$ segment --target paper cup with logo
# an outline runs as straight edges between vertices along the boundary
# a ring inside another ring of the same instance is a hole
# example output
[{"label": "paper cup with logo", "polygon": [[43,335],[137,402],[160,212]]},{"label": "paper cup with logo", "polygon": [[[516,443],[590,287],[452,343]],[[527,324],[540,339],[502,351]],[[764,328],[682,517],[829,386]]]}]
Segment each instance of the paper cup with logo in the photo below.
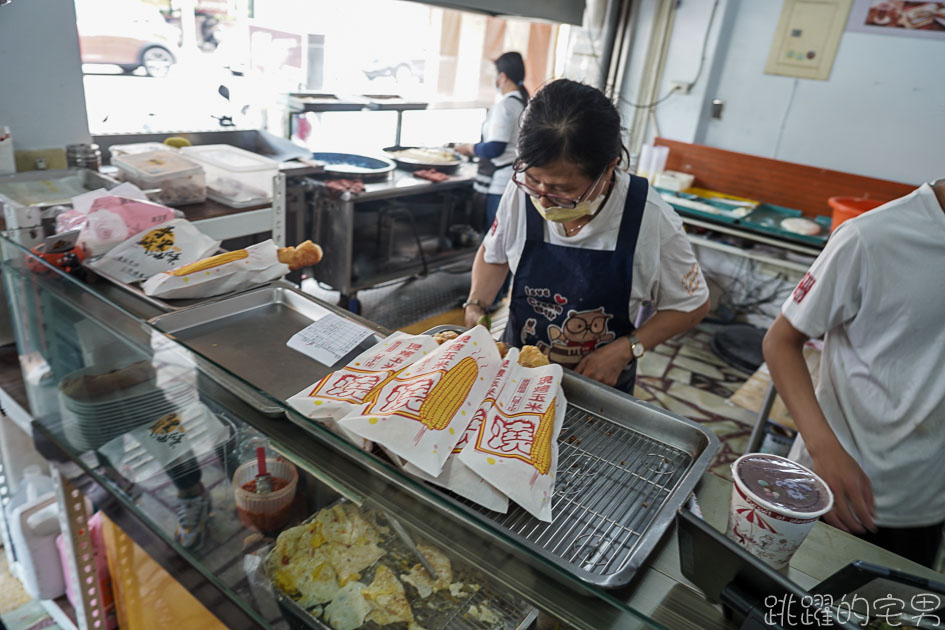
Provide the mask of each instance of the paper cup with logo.
[{"label": "paper cup with logo", "polygon": [[818,518],[830,511],[833,505],[833,495],[827,484],[812,471],[784,457],[759,453],[748,453],[732,464],[733,486],[727,536],[751,553],[778,570],[785,567]]}]

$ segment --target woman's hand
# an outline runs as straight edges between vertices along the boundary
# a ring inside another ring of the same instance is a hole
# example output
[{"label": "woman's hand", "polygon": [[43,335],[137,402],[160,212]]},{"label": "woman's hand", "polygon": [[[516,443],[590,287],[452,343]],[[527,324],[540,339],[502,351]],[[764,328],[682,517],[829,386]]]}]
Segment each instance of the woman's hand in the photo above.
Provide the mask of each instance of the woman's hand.
[{"label": "woman's hand", "polygon": [[461,143],[453,145],[453,150],[457,153],[471,157],[475,155],[474,149],[474,145],[469,143]]},{"label": "woman's hand", "polygon": [[615,386],[622,371],[628,364],[632,358],[629,339],[625,335],[615,341],[597,349],[585,356],[578,364],[575,369],[576,372],[610,386]]},{"label": "woman's hand", "polygon": [[855,533],[863,533],[867,530],[875,533],[876,529],[873,519],[875,512],[875,502],[869,479],[857,462],[837,443],[811,457],[814,462],[813,469],[829,486],[834,495],[834,508],[823,517],[826,522],[844,531]]},{"label": "woman's hand", "polygon": [[486,313],[484,309],[480,306],[471,304],[465,308],[464,319],[465,327],[468,329],[475,327],[479,321]]}]

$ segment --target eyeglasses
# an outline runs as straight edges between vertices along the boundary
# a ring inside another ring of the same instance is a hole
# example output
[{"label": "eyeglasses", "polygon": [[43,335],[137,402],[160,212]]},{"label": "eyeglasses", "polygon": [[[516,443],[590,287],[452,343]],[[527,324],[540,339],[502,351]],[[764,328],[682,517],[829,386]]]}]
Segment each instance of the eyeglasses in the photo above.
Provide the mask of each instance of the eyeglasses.
[{"label": "eyeglasses", "polygon": [[539,198],[545,198],[561,208],[573,209],[583,201],[586,197],[598,184],[606,171],[606,169],[576,198],[572,198],[563,196],[545,193],[529,185],[523,181],[522,176],[527,169],[521,161],[517,161],[514,166],[512,180],[518,188],[527,194]]}]

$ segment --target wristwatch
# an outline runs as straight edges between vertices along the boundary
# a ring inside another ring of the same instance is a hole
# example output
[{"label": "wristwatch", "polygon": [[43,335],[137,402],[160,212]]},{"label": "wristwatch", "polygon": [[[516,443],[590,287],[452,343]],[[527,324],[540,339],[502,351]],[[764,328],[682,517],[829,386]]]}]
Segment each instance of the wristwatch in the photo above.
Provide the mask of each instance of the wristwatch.
[{"label": "wristwatch", "polygon": [[462,306],[464,312],[468,306],[477,306],[484,311],[487,310],[481,300],[473,298],[474,299],[469,299],[464,302]]},{"label": "wristwatch", "polygon": [[641,358],[645,353],[646,349],[641,341],[640,341],[634,334],[627,335],[631,345],[631,353],[633,360],[637,360]]}]

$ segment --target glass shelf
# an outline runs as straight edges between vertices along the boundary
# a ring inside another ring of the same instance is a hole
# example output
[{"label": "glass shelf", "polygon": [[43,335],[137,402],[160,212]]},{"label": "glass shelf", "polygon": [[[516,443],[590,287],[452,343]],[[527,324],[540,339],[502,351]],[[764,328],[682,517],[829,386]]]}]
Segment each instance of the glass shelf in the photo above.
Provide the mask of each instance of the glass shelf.
[{"label": "glass shelf", "polygon": [[[231,480],[238,465],[252,459],[252,438],[267,438],[270,456],[288,459],[300,473],[295,500],[283,511],[287,528],[343,497],[366,508],[397,516],[414,538],[429,541],[472,569],[496,592],[523,599],[543,613],[585,629],[659,627],[620,601],[614,593],[587,585],[514,540],[502,530],[484,524],[381,459],[360,450],[319,425],[311,424],[278,400],[176,342],[147,323],[154,309],[103,283],[93,285],[51,267],[5,234],[0,235],[3,283],[9,300],[21,362],[31,366],[23,375],[38,447],[50,459],[77,464],[66,466],[76,486],[84,483],[97,505],[229,627],[290,628],[285,611],[254,567],[279,530],[261,533],[238,517]],[[177,535],[180,506],[187,504],[199,514],[199,503],[188,496],[208,496],[212,506],[202,544],[192,545]],[[286,416],[274,418],[261,414],[239,394],[248,390],[285,410]],[[312,382],[321,377],[313,366]]]}]

